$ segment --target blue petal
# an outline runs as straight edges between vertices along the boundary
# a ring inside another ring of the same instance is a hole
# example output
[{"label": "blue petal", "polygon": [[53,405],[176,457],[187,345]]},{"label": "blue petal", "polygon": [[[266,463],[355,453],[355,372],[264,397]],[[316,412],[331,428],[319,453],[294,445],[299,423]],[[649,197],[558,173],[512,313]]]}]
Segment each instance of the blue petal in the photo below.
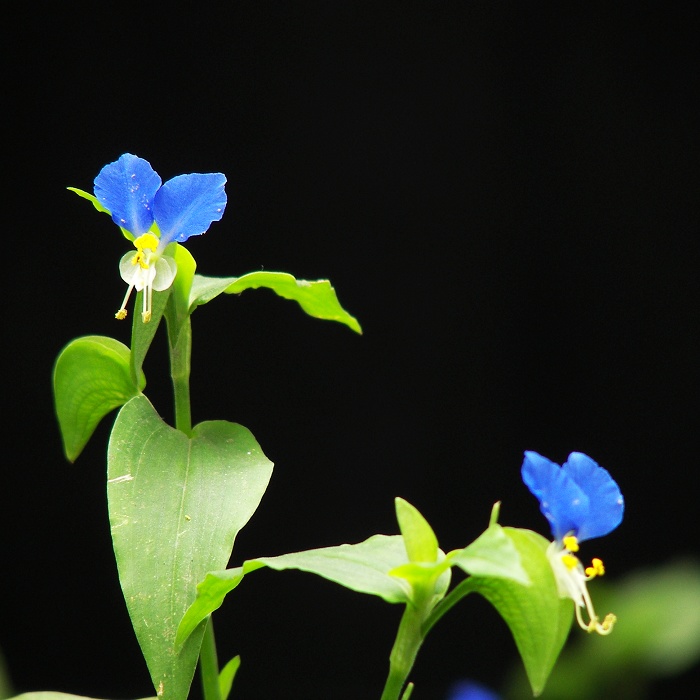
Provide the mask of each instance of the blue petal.
[{"label": "blue petal", "polygon": [[482,684],[471,681],[462,681],[453,685],[450,689],[447,700],[499,700],[499,696],[494,692]]},{"label": "blue petal", "polygon": [[149,230],[154,219],[152,209],[154,197],[161,184],[161,179],[146,160],[127,153],[122,155],[118,160],[105,166],[94,180],[94,193],[99,202],[110,211],[113,220],[116,224],[129,231],[136,237]]},{"label": "blue petal", "polygon": [[581,541],[603,536],[615,529],[622,521],[624,510],[624,500],[617,484],[606,470],[585,454],[574,452],[569,455],[567,462],[561,467],[579,486],[589,499],[589,511],[584,522],[580,524],[577,537]]},{"label": "blue petal", "polygon": [[157,193],[154,202],[154,215],[161,233],[161,247],[173,241],[183,242],[191,236],[204,233],[213,221],[221,220],[227,200],[224,188],[226,177],[220,173],[210,173],[208,174],[190,174],[177,176],[166,182]]},{"label": "blue petal", "polygon": [[606,535],[621,522],[623,510],[623,500],[618,487],[608,472],[587,456],[580,453],[572,453],[563,468],[535,452],[527,451],[522,466],[522,475],[524,482],[539,501],[541,510],[550,523],[554,538],[559,540],[572,531],[580,541]]}]

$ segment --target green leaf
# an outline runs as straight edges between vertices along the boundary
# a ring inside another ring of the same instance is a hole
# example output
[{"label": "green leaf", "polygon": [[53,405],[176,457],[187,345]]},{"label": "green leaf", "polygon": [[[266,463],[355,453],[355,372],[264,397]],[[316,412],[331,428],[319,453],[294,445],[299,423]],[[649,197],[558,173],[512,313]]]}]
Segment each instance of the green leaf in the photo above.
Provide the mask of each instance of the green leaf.
[{"label": "green leaf", "polygon": [[177,343],[177,336],[182,325],[191,313],[189,301],[196,268],[196,262],[190,252],[182,246],[176,243],[172,243],[166,249],[165,253],[172,256],[177,265],[177,273],[172,288],[172,294],[166,311],[170,336],[170,345],[174,347]]},{"label": "green leaf", "polygon": [[549,542],[539,535],[529,530],[503,527],[504,534],[511,539],[519,554],[531,585],[527,586],[506,578],[472,576],[464,582],[470,589],[479,593],[491,603],[509,626],[524,665],[530,685],[535,696],[541,693],[570,631],[574,610],[573,600],[559,598],[557,586],[546,552]]},{"label": "green leaf", "polygon": [[[96,210],[99,212],[105,213],[111,216],[111,212],[105,207],[102,204],[95,196],[78,188],[71,187],[67,187],[68,190],[73,192],[79,196],[91,202]],[[134,237],[132,233],[122,227],[119,227],[122,233],[129,241],[133,241]]]},{"label": "green leaf", "polygon": [[401,535],[375,535],[358,544],[347,544],[310,550],[273,557],[263,557],[246,561],[242,567],[223,571],[211,571],[197,587],[197,598],[182,620],[177,637],[179,643],[188,637],[201,621],[221,606],[226,594],[235,588],[246,574],[265,566],[276,570],[297,569],[316,574],[358,592],[376,595],[391,603],[407,603],[410,598],[410,587],[400,579],[389,575],[389,571],[406,562],[406,552]]},{"label": "green leaf", "polygon": [[144,323],[138,309],[141,309],[143,292],[138,293],[135,300],[133,312],[131,345],[132,349],[131,358],[131,368],[132,376],[137,376],[141,374],[144,360],[159,326],[171,293],[172,288],[159,292],[154,292],[152,302],[152,316],[150,322]]},{"label": "green leaf", "polygon": [[241,661],[240,656],[237,655],[228,662],[221,671],[219,675],[219,689],[221,700],[227,700],[230,693],[235,676],[240,666]]},{"label": "green leaf", "polygon": [[402,536],[403,536],[407,554],[410,562],[434,563],[437,559],[438,551],[438,541],[430,525],[415,507],[403,499],[396,497],[395,502],[396,514]]},{"label": "green leaf", "polygon": [[145,386],[145,379],[140,372],[138,384],[133,380],[130,370],[130,353],[128,348],[117,340],[102,336],[85,336],[71,341],[60,353],[55,364],[53,374],[53,386],[55,406],[65,453],[69,461],[74,462],[85,446],[102,418],[114,409],[124,404],[139,393]]},{"label": "green leaf", "polygon": [[506,534],[503,527],[494,522],[473,542],[465,548],[449,554],[450,561],[459,567],[467,573],[474,575],[511,579],[526,586],[530,584],[530,580],[522,564],[520,555],[514,543],[513,539]]},{"label": "green leaf", "polygon": [[270,289],[283,298],[297,301],[303,310],[312,317],[340,322],[358,333],[362,333],[361,327],[358,321],[341,307],[335,292],[329,280],[319,280],[315,281],[297,280],[291,274],[280,272],[257,271],[239,277],[217,278],[195,275],[190,297],[190,310],[193,311],[196,306],[207,303],[222,293],[239,294],[247,289],[264,287]]},{"label": "green leaf", "polygon": [[202,640],[203,624],[177,651],[174,644],[177,627],[185,612],[195,599],[197,583],[203,579],[207,571],[222,569],[228,562],[236,535],[256,510],[270,479],[272,466],[249,431],[242,426],[222,421],[210,421],[195,426],[191,438],[164,423],[143,395],[128,402],[119,412],[109,444],[107,493],[112,536],[121,585],[132,622],[158,695],[170,700],[183,700],[187,697]]},{"label": "green leaf", "polygon": [[106,213],[111,216],[111,212],[99,202],[99,201],[94,195],[75,187],[67,187],[68,190],[73,192],[79,196],[91,202],[96,210],[100,212]]},{"label": "green leaf", "polygon": [[[619,618],[610,636],[580,633],[572,635],[571,641],[560,657],[548,682],[543,697],[553,700],[586,700],[590,698],[619,698],[627,700],[652,696],[653,683],[658,679],[685,672],[700,660],[700,560],[674,560],[661,566],[638,568],[620,580],[597,579],[589,584],[589,592],[601,618],[610,611]],[[525,697],[525,689],[518,686],[509,692],[509,697]]]}]

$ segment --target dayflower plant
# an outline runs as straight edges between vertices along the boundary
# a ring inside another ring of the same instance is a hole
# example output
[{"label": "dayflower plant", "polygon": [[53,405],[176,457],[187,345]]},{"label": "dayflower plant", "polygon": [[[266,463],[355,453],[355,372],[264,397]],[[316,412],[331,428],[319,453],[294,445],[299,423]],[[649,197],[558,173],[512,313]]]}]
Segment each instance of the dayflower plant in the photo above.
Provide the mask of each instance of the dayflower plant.
[{"label": "dayflower plant", "polygon": [[[534,451],[526,451],[521,471],[524,482],[540,503],[540,509],[550,523],[554,540],[546,550],[556,578],[560,596],[574,600],[577,621],[584,630],[605,635],[611,632],[617,617],[610,613],[600,622],[587,589],[587,582],[605,572],[602,560],[594,558],[590,566],[584,568],[577,555],[580,542],[608,534],[620,524],[624,510],[624,500],[617,484],[606,470],[585,454],[573,451],[562,467]],[[584,621],[581,611],[585,607],[590,621]]]},{"label": "dayflower plant", "polygon": [[227,199],[224,188],[227,178],[221,173],[196,173],[179,175],[164,183],[146,160],[127,153],[116,161],[104,166],[94,181],[94,196],[75,188],[70,188],[78,194],[92,201],[96,208],[109,214],[125,235],[135,245],[136,253],[128,253],[122,257],[119,267],[121,276],[128,286],[122,305],[115,317],[123,320],[127,315],[126,305],[133,290],[143,291],[142,320],[147,322],[151,320],[153,291],[164,291],[170,287],[178,270],[175,260],[164,252],[169,244],[175,242],[182,243],[192,236],[206,232],[213,221],[221,220]]}]

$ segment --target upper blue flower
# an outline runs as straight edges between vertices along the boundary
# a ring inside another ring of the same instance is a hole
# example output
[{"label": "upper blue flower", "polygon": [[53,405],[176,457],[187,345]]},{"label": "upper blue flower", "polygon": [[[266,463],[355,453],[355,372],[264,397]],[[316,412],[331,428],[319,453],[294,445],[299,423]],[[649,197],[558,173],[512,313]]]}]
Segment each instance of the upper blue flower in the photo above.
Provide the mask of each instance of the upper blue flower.
[{"label": "upper blue flower", "polygon": [[162,253],[171,242],[183,242],[192,236],[204,233],[213,222],[221,219],[227,202],[225,190],[226,177],[220,173],[178,175],[164,184],[146,160],[128,153],[122,155],[118,160],[105,166],[94,180],[94,197],[80,190],[71,188],[81,196],[91,199],[97,208],[108,212],[114,221],[134,244],[137,252],[124,255],[120,262],[120,273],[128,288],[123,302],[115,317],[123,320],[127,315],[126,304],[132,291],[143,292],[142,321],[147,322],[151,320],[153,291],[163,291],[171,286],[178,270],[174,258]]},{"label": "upper blue flower", "polygon": [[97,199],[110,213],[114,222],[136,238],[152,229],[156,223],[160,251],[172,241],[183,242],[193,235],[204,233],[213,221],[221,220],[227,200],[224,188],[226,177],[220,173],[178,175],[163,185],[160,177],[146,160],[128,153],[122,155],[118,160],[105,166],[94,180],[94,194]]},{"label": "upper blue flower", "polygon": [[534,451],[526,451],[522,467],[522,477],[526,485],[539,501],[541,510],[550,523],[555,540],[561,540],[568,534],[573,534],[579,542],[608,534],[620,524],[624,510],[624,500],[617,484],[607,471],[586,455],[579,452],[572,452],[562,467]]}]

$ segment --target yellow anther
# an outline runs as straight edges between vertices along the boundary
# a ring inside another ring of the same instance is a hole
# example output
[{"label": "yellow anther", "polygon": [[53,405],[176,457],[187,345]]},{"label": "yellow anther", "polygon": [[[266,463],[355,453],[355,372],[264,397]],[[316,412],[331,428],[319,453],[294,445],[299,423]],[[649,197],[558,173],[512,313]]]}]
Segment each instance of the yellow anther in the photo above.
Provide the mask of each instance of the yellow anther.
[{"label": "yellow anther", "polygon": [[605,569],[602,560],[598,558],[593,558],[591,565],[585,569],[585,573],[588,578],[591,579],[597,576],[601,576],[605,574]]},{"label": "yellow anther", "polygon": [[121,307],[115,315],[115,319],[121,320],[125,319],[127,315],[127,310]]},{"label": "yellow anther", "polygon": [[567,535],[562,540],[564,547],[571,552],[579,552],[579,547],[577,538],[573,535]]},{"label": "yellow anther", "polygon": [[133,257],[131,261],[133,265],[140,265],[141,269],[146,269],[149,267],[146,255],[143,251],[139,250]]},{"label": "yellow anther", "polygon": [[573,570],[579,565],[579,561],[576,557],[571,554],[565,554],[561,556],[562,561],[569,570]]},{"label": "yellow anther", "polygon": [[150,233],[145,233],[135,239],[133,242],[136,248],[140,251],[148,249],[152,251],[156,250],[158,246],[158,238],[154,234]]},{"label": "yellow anther", "polygon": [[610,613],[606,615],[606,616],[602,624],[600,625],[603,631],[598,633],[607,634],[611,632],[614,625],[617,621],[617,617],[614,614]]}]

